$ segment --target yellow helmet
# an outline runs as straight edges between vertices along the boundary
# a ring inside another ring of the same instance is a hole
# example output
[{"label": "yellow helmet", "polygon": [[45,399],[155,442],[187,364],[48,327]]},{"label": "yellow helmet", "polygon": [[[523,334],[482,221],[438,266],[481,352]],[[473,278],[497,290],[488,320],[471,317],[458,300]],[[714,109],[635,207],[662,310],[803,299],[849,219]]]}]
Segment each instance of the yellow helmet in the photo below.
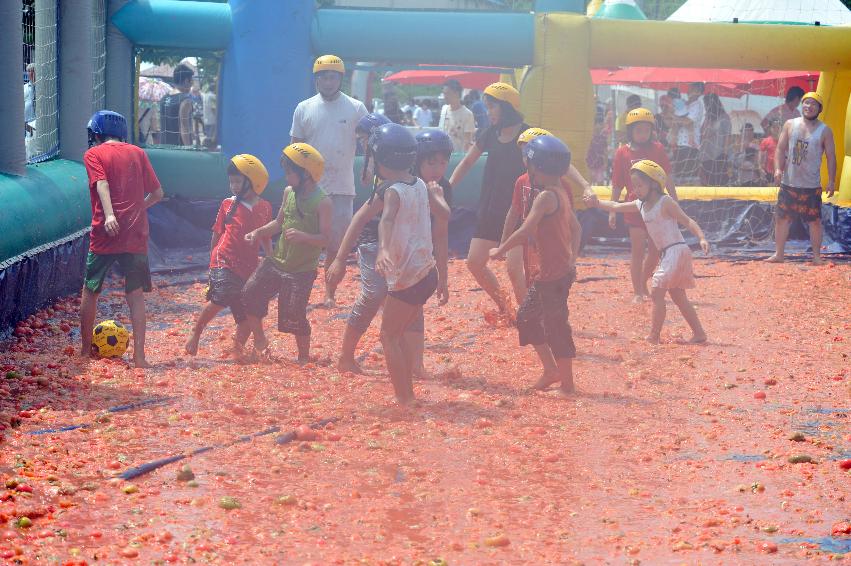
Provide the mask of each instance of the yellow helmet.
[{"label": "yellow helmet", "polygon": [[815,92],[807,92],[802,98],[802,102],[808,99],[812,99],[820,104],[821,109],[824,109],[824,102],[823,98],[819,93]]},{"label": "yellow helmet", "polygon": [[341,73],[345,73],[345,69],[343,61],[338,56],[328,54],[330,55],[324,55],[317,58],[314,63],[313,72],[315,74],[322,71],[335,71]]},{"label": "yellow helmet", "polygon": [[646,175],[659,184],[663,191],[666,185],[667,175],[664,169],[660,165],[653,161],[644,159],[637,162],[632,165],[631,170],[637,170]]},{"label": "yellow helmet", "polygon": [[319,182],[322,177],[324,170],[324,159],[318,150],[309,144],[300,142],[292,144],[284,148],[283,155],[295,164],[308,172],[314,182]]},{"label": "yellow helmet", "polygon": [[231,164],[250,181],[254,192],[258,195],[262,194],[268,184],[269,176],[268,171],[259,158],[249,154],[239,154],[231,158]]},{"label": "yellow helmet", "polygon": [[532,127],[522,132],[519,136],[516,143],[519,146],[528,142],[537,137],[547,135],[552,136],[551,132],[542,128]]},{"label": "yellow helmet", "polygon": [[655,125],[656,122],[655,117],[651,111],[645,108],[637,108],[628,112],[625,122],[627,126],[636,123],[643,122],[647,122]]},{"label": "yellow helmet", "polygon": [[484,94],[489,95],[496,99],[509,103],[516,111],[520,112],[520,95],[516,88],[506,83],[500,82],[490,84],[484,91]]}]

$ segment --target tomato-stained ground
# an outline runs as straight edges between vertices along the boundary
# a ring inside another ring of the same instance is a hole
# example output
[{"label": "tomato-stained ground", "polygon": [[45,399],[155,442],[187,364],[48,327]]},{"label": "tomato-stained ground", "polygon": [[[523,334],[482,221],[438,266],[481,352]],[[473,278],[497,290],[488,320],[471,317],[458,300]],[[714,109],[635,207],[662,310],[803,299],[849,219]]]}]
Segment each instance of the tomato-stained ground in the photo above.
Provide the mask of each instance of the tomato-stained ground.
[{"label": "tomato-stained ground", "polygon": [[[214,319],[195,359],[181,353],[201,301],[203,284],[164,280],[149,296],[148,357],[157,367],[142,371],[112,360],[83,363],[69,355],[78,341],[76,301],[68,298],[21,327],[0,353],[6,377],[0,385],[0,476],[0,556],[9,563],[28,564],[363,564],[795,564],[835,560],[851,549],[851,308],[851,266],[697,261],[698,288],[690,292],[711,339],[706,346],[679,345],[688,330],[672,303],[660,346],[645,343],[650,305],[631,305],[626,260],[584,259],[570,297],[570,318],[578,348],[575,398],[526,391],[540,373],[532,350],[518,348],[516,330],[498,318],[459,260],[451,263],[451,304],[427,306],[427,365],[434,375],[415,384],[420,406],[405,410],[395,407],[374,323],[362,342],[367,377],[340,373],[333,366],[348,311],[358,289],[355,267],[339,292],[340,309],[312,309],[314,364],[296,366],[292,337],[273,335],[280,362],[270,365],[237,365],[223,357],[234,324],[227,314]],[[223,445],[125,482],[115,476],[147,462],[213,445]],[[116,281],[101,298],[98,320],[128,316]],[[337,418],[310,440],[279,443],[280,436],[302,425]],[[238,437],[271,429],[281,430],[233,444]],[[76,425],[73,430],[40,434],[32,432]]]}]

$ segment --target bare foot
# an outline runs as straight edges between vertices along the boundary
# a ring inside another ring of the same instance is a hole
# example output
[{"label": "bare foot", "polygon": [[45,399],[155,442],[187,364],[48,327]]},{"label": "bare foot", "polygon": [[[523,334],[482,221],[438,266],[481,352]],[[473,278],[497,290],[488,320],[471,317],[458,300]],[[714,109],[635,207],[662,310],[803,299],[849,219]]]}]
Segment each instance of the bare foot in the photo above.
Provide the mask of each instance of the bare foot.
[{"label": "bare foot", "polygon": [[92,344],[87,347],[83,346],[78,353],[78,357],[83,359],[88,360],[92,359],[96,357],[96,353]]},{"label": "bare foot", "polygon": [[783,263],[785,260],[784,256],[779,256],[775,253],[764,261],[768,263]]},{"label": "bare foot", "polygon": [[651,334],[646,337],[646,341],[652,344],[659,344],[660,342],[660,336],[658,335]]},{"label": "bare foot", "polygon": [[558,389],[558,393],[562,396],[567,397],[571,397],[575,392],[575,388],[571,377],[568,381],[563,381]]},{"label": "bare foot", "polygon": [[193,333],[190,337],[185,346],[185,353],[189,355],[195,356],[198,352],[199,342],[200,336],[198,336]]},{"label": "bare foot", "polygon": [[638,294],[633,296],[632,303],[635,304],[640,304],[646,301],[648,297],[644,295]]},{"label": "bare foot", "polygon": [[336,300],[334,296],[327,296],[322,305],[323,308],[327,308],[329,309],[336,308]]},{"label": "bare foot", "polygon": [[539,379],[535,383],[532,387],[533,390],[537,390],[541,391],[545,390],[553,384],[557,383],[561,380],[558,375],[555,371],[551,371],[547,372],[545,371]]},{"label": "bare foot", "polygon": [[817,257],[814,256],[811,261],[811,264],[814,265],[818,266],[823,265],[826,263],[824,259],[820,257],[821,256]]},{"label": "bare foot", "polygon": [[151,368],[154,366],[153,365],[146,361],[147,360],[143,357],[141,358],[134,358],[134,367],[137,368]]},{"label": "bare foot", "polygon": [[690,340],[688,340],[688,343],[693,344],[702,344],[707,342],[707,337],[705,333],[703,334],[694,334]]},{"label": "bare foot", "polygon": [[413,377],[418,379],[425,380],[429,380],[433,379],[433,375],[424,368],[423,364],[418,367],[413,369],[412,374]]},{"label": "bare foot", "polygon": [[346,359],[340,358],[336,365],[337,369],[341,372],[350,372],[356,374],[362,375],[365,373],[363,369],[357,362],[354,358],[350,359]]}]

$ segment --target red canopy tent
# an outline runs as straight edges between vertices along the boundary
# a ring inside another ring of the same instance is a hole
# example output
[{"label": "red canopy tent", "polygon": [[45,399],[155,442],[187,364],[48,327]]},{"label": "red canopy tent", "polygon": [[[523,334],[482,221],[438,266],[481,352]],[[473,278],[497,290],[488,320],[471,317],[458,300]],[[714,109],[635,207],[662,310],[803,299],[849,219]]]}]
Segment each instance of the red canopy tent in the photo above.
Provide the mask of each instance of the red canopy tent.
[{"label": "red canopy tent", "polygon": [[482,90],[490,84],[499,81],[499,68],[492,72],[459,70],[455,68],[449,69],[420,69],[400,71],[384,78],[384,82],[392,82],[402,84],[438,85],[449,79],[457,79],[464,88]]},{"label": "red canopy tent", "polygon": [[740,97],[746,94],[756,94],[774,96],[783,96],[790,86],[799,86],[806,91],[814,90],[818,82],[819,72],[787,71],[759,71],[732,69],[710,69],[654,67],[629,67],[617,69],[592,69],[592,79],[595,84],[604,85],[628,85],[661,90],[675,88],[686,91],[690,82],[706,82],[706,91],[715,93],[721,96]]}]

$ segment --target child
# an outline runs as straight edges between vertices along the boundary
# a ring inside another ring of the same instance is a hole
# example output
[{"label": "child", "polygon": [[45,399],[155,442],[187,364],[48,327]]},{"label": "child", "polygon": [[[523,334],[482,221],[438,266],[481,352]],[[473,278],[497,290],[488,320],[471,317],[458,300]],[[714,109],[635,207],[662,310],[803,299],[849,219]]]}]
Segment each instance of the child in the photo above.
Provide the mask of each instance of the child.
[{"label": "child", "polygon": [[[626,117],[627,139],[628,143],[618,148],[613,161],[612,172],[612,201],[618,201],[623,190],[627,190],[627,200],[635,200],[636,194],[631,182],[630,171],[632,164],[640,160],[649,159],[659,163],[666,171],[670,171],[670,164],[664,146],[651,138],[657,122],[652,112],[644,108],[639,108],[629,112]],[[644,301],[649,295],[646,282],[659,259],[659,252],[647,237],[647,233],[640,214],[624,214],[624,220],[628,227],[631,246],[631,258],[630,269],[633,292],[633,302],[638,303]],[[672,177],[668,177],[667,188],[672,197],[676,200],[676,191]],[[609,216],[609,225],[613,230],[616,225],[616,216],[612,212]]]},{"label": "child", "polygon": [[369,136],[374,129],[391,121],[382,114],[371,113],[361,118],[356,127],[356,135],[357,139],[364,151],[364,157],[361,175],[361,183],[365,185],[372,182],[374,175],[374,163],[371,162],[371,157],[368,148],[368,142]]},{"label": "child", "polygon": [[[508,251],[506,255],[507,270],[519,305],[523,303],[528,291],[528,287],[531,283],[533,257],[536,253],[534,247],[525,243]],[[532,202],[539,191],[532,189],[528,171],[516,179],[512,199],[512,203],[505,220],[501,242],[505,242],[508,238],[526,218],[531,210]],[[588,183],[571,164],[567,173],[560,181],[562,187],[573,200],[571,187],[567,179],[571,179],[590,190]],[[532,127],[526,130],[519,136],[517,144],[521,151],[528,142],[540,136],[552,136],[546,129]],[[571,203],[569,218],[572,230],[577,234],[582,233]],[[572,239],[574,261],[578,253],[581,236]],[[528,165],[524,154],[524,165]]]},{"label": "child", "polygon": [[408,130],[396,124],[388,124],[374,131],[370,140],[371,150],[374,154],[378,176],[387,183],[379,228],[379,241],[376,269],[386,280],[388,291],[381,324],[381,340],[396,398],[399,403],[405,405],[414,401],[412,371],[415,361],[415,352],[404,338],[405,334],[416,319],[422,316],[423,306],[437,289],[446,290],[445,271],[439,275],[433,253],[433,248],[428,189],[423,181],[409,173],[417,158],[417,142]]},{"label": "child", "polygon": [[678,224],[685,226],[699,239],[701,249],[708,254],[710,247],[697,223],[686,215],[674,199],[663,193],[668,176],[660,165],[650,160],[643,160],[634,164],[631,169],[632,184],[638,199],[623,203],[598,201],[595,197],[586,199],[589,206],[596,206],[612,212],[639,212],[643,219],[649,235],[657,249],[661,250],[661,260],[652,276],[652,289],[651,296],[653,303],[651,330],[646,340],[652,343],[659,343],[666,312],[665,295],[669,294],[694,333],[689,343],[705,343],[707,338],[694,308],[686,296],[686,289],[695,287],[692,266],[692,253],[682,237]]},{"label": "child", "polygon": [[782,124],[779,119],[775,118],[769,121],[767,134],[761,141],[759,145],[759,162],[763,179],[765,183],[770,184],[774,182],[775,155],[776,149],[780,134]]},{"label": "child", "polygon": [[281,207],[276,218],[264,226],[248,233],[244,238],[251,243],[281,233],[274,255],[266,257],[247,282],[243,291],[243,299],[249,328],[254,335],[254,347],[263,359],[270,360],[269,343],[264,334],[261,320],[267,313],[269,301],[278,294],[278,331],[295,335],[299,363],[307,363],[309,358],[311,327],[306,315],[310,294],[316,277],[319,255],[330,238],[332,202],[317,185],[323,174],[325,160],[316,149],[305,143],[294,143],[284,148],[281,162],[287,184]]},{"label": "child", "polygon": [[[350,249],[358,238],[358,248],[361,283],[361,290],[347,322],[337,366],[340,371],[364,373],[355,358],[357,344],[384,302],[387,294],[387,283],[375,267],[378,250],[378,221],[373,219],[383,212],[386,183],[379,187],[376,177],[372,198],[358,210],[342,241],[346,249]],[[444,176],[453,147],[451,139],[444,131],[433,131],[420,132],[417,137],[416,173],[427,185],[430,211],[433,219],[432,235],[440,283],[438,290],[441,305],[448,302],[447,274],[449,202],[451,198],[451,187]],[[413,374],[422,377],[425,373],[422,360],[424,345],[424,322],[422,316],[418,316],[406,331],[405,341],[414,353],[415,362],[413,368]],[[327,277],[331,286],[335,288],[345,275],[346,266],[344,258],[337,258],[330,267]]]},{"label": "child", "polygon": [[147,252],[149,230],[146,210],[163,198],[163,191],[145,152],[136,146],[125,143],[127,136],[127,122],[121,114],[102,109],[93,115],[87,125],[89,147],[84,156],[84,164],[88,174],[92,211],[92,223],[80,312],[82,344],[80,354],[85,357],[91,355],[92,337],[98,298],[104,281],[113,263],[118,262],[125,277],[125,294],[131,316],[134,348],[133,353],[134,365],[138,368],[150,367],[145,357],[146,311],[142,292],[150,292],[152,288]]},{"label": "child", "polygon": [[566,145],[555,136],[546,135],[537,137],[528,142],[524,148],[533,190],[541,191],[533,198],[531,209],[521,226],[498,247],[489,251],[492,258],[504,257],[508,250],[534,239],[538,260],[530,263],[532,283],[522,304],[517,313],[517,325],[521,347],[532,343],[543,365],[543,374],[533,387],[542,391],[554,383],[560,382],[560,392],[567,395],[574,392],[572,365],[576,352],[568,319],[567,301],[570,288],[575,278],[575,241],[579,236],[570,218],[572,213],[570,193],[563,187],[560,178],[569,171],[571,155]]},{"label": "child", "polygon": [[268,182],[268,172],[260,160],[252,155],[244,154],[232,157],[228,172],[229,187],[234,197],[223,199],[212,232],[210,263],[210,281],[206,297],[208,301],[200,314],[185,348],[186,353],[190,355],[197,354],[200,337],[207,324],[225,307],[229,307],[237,327],[233,341],[235,358],[240,361],[243,356],[242,346],[248,338],[249,330],[245,323],[246,317],[241,295],[246,281],[257,267],[259,244],[263,245],[266,255],[271,255],[272,248],[268,238],[256,243],[248,243],[245,238],[246,234],[267,224],[272,218],[271,205],[260,197]]}]

